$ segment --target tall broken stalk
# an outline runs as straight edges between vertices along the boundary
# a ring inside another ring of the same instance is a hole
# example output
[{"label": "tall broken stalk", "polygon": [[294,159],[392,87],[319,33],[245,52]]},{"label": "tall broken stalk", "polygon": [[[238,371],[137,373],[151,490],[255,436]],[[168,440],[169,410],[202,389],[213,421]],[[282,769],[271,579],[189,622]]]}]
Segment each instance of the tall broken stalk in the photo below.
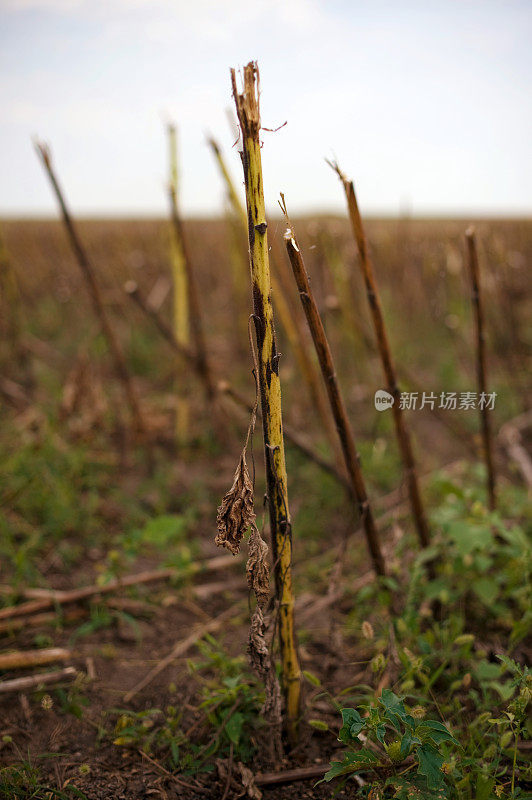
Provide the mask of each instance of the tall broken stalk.
[{"label": "tall broken stalk", "polygon": [[358,251],[380,357],[385,377],[387,390],[394,398],[392,408],[397,438],[405,471],[411,507],[418,538],[422,547],[428,546],[430,542],[429,530],[419,488],[415,461],[410,436],[400,404],[400,394],[383,316],[380,298],[367,243],[364,227],[358,206],[353,182],[347,179],[336,163],[330,165],[336,172],[342,183],[346,197],[351,224]]},{"label": "tall broken stalk", "polygon": [[[275,261],[273,250],[271,256],[271,270],[270,277],[273,293],[273,303],[296,359],[302,376],[308,387],[310,399],[319,416],[330,443],[337,467],[342,471],[342,456],[337,444],[336,435],[328,412],[326,399],[321,390],[319,376],[316,365],[308,351],[308,344],[298,318],[289,306],[286,298],[289,296],[281,263]],[[247,231],[248,224],[246,211],[241,203],[220,148],[212,137],[208,140],[214,154],[226,187],[227,195],[232,211],[233,238],[238,240],[242,229]],[[241,266],[235,273],[235,281],[242,281],[245,271]],[[239,258],[242,248],[236,248],[235,258]]]},{"label": "tall broken stalk", "polygon": [[6,249],[1,230],[0,232],[0,331],[2,335],[2,341],[6,343],[8,349],[5,354],[12,358],[14,353],[19,353],[19,358],[23,355],[19,345],[22,321],[21,316],[21,304],[17,278],[10,258]]},{"label": "tall broken stalk", "polygon": [[297,739],[300,702],[301,676],[295,638],[294,617],[294,600],[291,571],[292,555],[292,530],[289,510],[281,408],[281,389],[279,375],[279,355],[276,348],[271,289],[260,144],[259,75],[257,63],[251,62],[243,68],[243,93],[238,92],[235,71],[231,69],[232,89],[242,136],[243,151],[242,157],[246,194],[254,320],[257,345],[258,373],[262,416],[267,488],[276,594],[278,606],[278,629],[281,659],[282,685],[285,702],[286,728],[290,743],[294,744]]},{"label": "tall broken stalk", "polygon": [[235,346],[240,350],[247,337],[248,327],[247,305],[249,277],[249,265],[243,244],[248,240],[243,238],[243,230],[247,232],[247,217],[219,145],[211,135],[207,140],[213,154],[223,181],[226,192],[226,204],[230,235],[229,248],[232,271],[232,284],[235,313],[238,324],[234,326],[235,338]]},{"label": "tall broken stalk", "polygon": [[[181,239],[171,230],[170,245],[170,250],[173,286],[173,320],[175,336],[177,341],[188,347],[190,342],[189,295],[186,266]],[[178,380],[176,406],[176,435],[178,444],[184,444],[188,438],[189,420],[189,403],[186,394],[186,389]],[[171,194],[177,198],[178,194],[177,132],[174,124],[168,124],[169,164],[170,168],[169,183]]]},{"label": "tall broken stalk", "polygon": [[215,395],[215,386],[208,359],[203,320],[196,279],[185,235],[181,216],[179,212],[175,185],[171,182],[169,186],[170,213],[176,247],[180,249],[184,263],[188,293],[188,300],[191,328],[207,400],[212,403]]},{"label": "tall broken stalk", "polygon": [[495,476],[492,449],[490,415],[487,399],[487,370],[485,350],[484,313],[480,284],[480,272],[474,227],[469,227],[465,234],[467,243],[469,272],[472,294],[472,303],[475,317],[476,337],[476,365],[483,447],[487,473],[487,487],[489,506],[492,511],[496,508],[496,499]]},{"label": "tall broken stalk", "polygon": [[142,433],[145,429],[140,410],[139,403],[133,382],[126,365],[125,359],[117,338],[109,321],[104,305],[93,267],[79,237],[54,171],[48,146],[43,143],[36,142],[35,147],[50,181],[60,207],[63,219],[71,245],[86,282],[95,314],[108,345],[113,360],[116,373],[121,382],[125,398],[130,410],[133,424],[136,431]]},{"label": "tall broken stalk", "polygon": [[349,479],[356,499],[375,573],[380,576],[385,575],[385,564],[381,549],[378,533],[368,498],[353,434],[337,378],[332,355],[318,308],[311,289],[301,253],[291,225],[285,234],[285,243],[302,304],[313,340],[339,438]]}]

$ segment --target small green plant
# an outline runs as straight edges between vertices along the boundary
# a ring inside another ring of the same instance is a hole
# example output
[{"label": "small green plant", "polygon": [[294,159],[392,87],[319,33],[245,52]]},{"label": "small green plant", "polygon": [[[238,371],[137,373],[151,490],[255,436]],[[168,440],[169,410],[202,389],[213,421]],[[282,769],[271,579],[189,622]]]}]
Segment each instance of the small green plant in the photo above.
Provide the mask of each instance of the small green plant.
[{"label": "small green plant", "polygon": [[[166,761],[170,767],[190,774],[213,770],[214,758],[227,758],[232,751],[235,761],[249,762],[255,750],[255,733],[261,725],[260,710],[264,701],[264,695],[255,678],[246,667],[243,658],[229,656],[213,637],[209,636],[197,645],[204,659],[199,662],[189,662],[189,670],[199,683],[200,701],[196,709],[198,717],[191,725],[184,726],[182,710],[177,701],[163,710],[154,708],[135,713],[124,709],[115,709],[113,713],[118,715],[113,732],[113,744],[136,749],[155,754]],[[176,687],[170,687],[173,693],[177,693]],[[193,732],[198,734],[197,742]]]},{"label": "small green plant", "polygon": [[[30,798],[34,800],[72,800],[72,798],[81,798],[81,800],[87,800],[86,795],[79,789],[70,783],[62,789],[55,788],[42,778],[39,769],[28,759],[15,764],[0,768],[0,797],[12,800],[26,800]],[[50,757],[49,753],[41,758]]]},{"label": "small green plant", "polygon": [[[518,694],[509,704],[507,708],[499,718],[492,718],[488,721],[498,727],[499,748],[512,747],[512,762],[510,792],[509,797],[513,798],[517,796],[516,789],[516,782],[519,741],[525,737],[530,727],[530,719],[527,723],[527,709],[532,697],[532,670],[528,667],[522,667],[507,656],[499,655],[499,661],[514,675],[511,686],[518,690]],[[502,792],[499,796],[503,796]]]},{"label": "small green plant", "polygon": [[111,627],[114,624],[121,622],[130,627],[137,641],[141,640],[141,634],[139,626],[135,618],[123,611],[109,609],[104,605],[95,603],[90,606],[90,615],[89,619],[77,628],[70,637],[69,642],[72,645],[78,639],[92,634],[100,630]]},{"label": "small green plant", "polygon": [[[341,710],[343,723],[338,739],[348,747],[341,761],[333,761],[324,778],[326,782],[344,776],[339,788],[343,787],[348,780],[359,773],[371,773],[373,787],[379,786],[383,790],[389,789],[394,792],[392,796],[404,799],[415,797],[421,800],[432,800],[449,796],[446,778],[446,759],[450,745],[460,745],[446,726],[439,721],[426,719],[415,708],[410,713],[401,698],[385,688],[377,702],[359,706],[359,709],[345,708]],[[362,743],[363,747],[353,747]]]},{"label": "small green plant", "polygon": [[90,705],[90,700],[82,691],[82,687],[76,682],[68,689],[60,688],[56,689],[54,693],[57,698],[61,711],[66,714],[70,714],[79,719],[83,718],[84,709]]},{"label": "small green plant", "polygon": [[247,763],[255,751],[254,734],[262,724],[261,710],[264,700],[264,694],[257,681],[245,664],[245,659],[241,657],[231,658],[213,637],[209,636],[198,646],[205,659],[202,663],[189,665],[193,672],[210,671],[212,677],[202,678],[202,701],[199,708],[205,715],[213,733],[207,745],[200,754],[199,765],[201,766],[216,755],[220,757],[227,757],[232,749],[235,760]]},{"label": "small green plant", "polygon": [[114,744],[138,749],[146,753],[155,752],[159,755],[166,756],[171,767],[184,769],[188,760],[184,748],[189,743],[186,735],[181,729],[181,721],[182,713],[175,706],[169,705],[164,711],[154,708],[139,712],[134,712],[123,710],[118,710],[120,714],[114,728]]},{"label": "small green plant", "polygon": [[[501,490],[501,509],[491,513],[479,499],[481,494],[478,484],[466,488],[446,478],[442,478],[432,487],[445,497],[432,514],[432,526],[440,531],[429,551],[420,555],[413,568],[406,605],[405,620],[412,629],[423,622],[418,610],[435,602],[439,603],[444,618],[467,612],[468,629],[485,628],[486,619],[490,618],[490,628],[509,638],[509,646],[513,647],[527,636],[532,628],[532,611],[530,591],[530,578],[532,570],[532,549],[526,521],[530,516],[529,500],[523,492]],[[430,559],[438,566],[436,577],[426,581],[426,563]]]}]

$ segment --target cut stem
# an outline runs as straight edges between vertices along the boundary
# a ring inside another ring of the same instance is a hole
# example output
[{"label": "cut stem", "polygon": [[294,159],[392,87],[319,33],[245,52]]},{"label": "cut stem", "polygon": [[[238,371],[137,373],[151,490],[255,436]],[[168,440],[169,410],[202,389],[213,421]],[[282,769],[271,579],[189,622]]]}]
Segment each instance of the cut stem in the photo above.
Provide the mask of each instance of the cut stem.
[{"label": "cut stem", "polygon": [[176,247],[180,248],[185,268],[188,291],[188,302],[190,313],[190,322],[202,380],[204,384],[205,392],[208,401],[213,402],[215,394],[215,386],[208,359],[203,320],[195,274],[189,252],[182,221],[178,207],[175,187],[170,183],[169,192],[171,219]]},{"label": "cut stem", "polygon": [[387,391],[394,397],[392,408],[397,439],[405,471],[413,517],[419,541],[423,548],[430,544],[430,535],[419,488],[415,461],[410,436],[400,404],[400,394],[383,316],[380,298],[367,243],[364,227],[358,206],[353,182],[348,180],[336,164],[330,164],[341,180],[345,192],[352,229],[357,246],[380,357],[385,377]]},{"label": "cut stem", "polygon": [[295,638],[294,619],[294,600],[291,571],[292,555],[292,530],[289,510],[281,408],[281,388],[279,376],[279,356],[276,346],[273,315],[261,157],[259,102],[258,98],[259,74],[256,62],[251,62],[244,67],[242,95],[238,92],[235,71],[231,71],[233,94],[242,135],[243,152],[242,157],[246,193],[250,259],[254,317],[257,343],[267,488],[278,613],[278,625],[287,734],[291,746],[297,741],[300,700],[301,676]]},{"label": "cut stem", "polygon": [[492,442],[490,416],[487,399],[487,370],[485,350],[485,319],[480,284],[480,272],[474,227],[469,227],[465,234],[467,243],[469,271],[472,293],[472,302],[475,319],[476,335],[476,367],[480,415],[484,455],[487,473],[487,487],[489,507],[493,511],[496,506],[496,498],[495,475],[492,451]]},{"label": "cut stem", "polygon": [[[329,440],[337,467],[342,472],[342,457],[337,445],[337,440],[327,408],[327,402],[321,390],[318,372],[314,361],[308,350],[308,343],[297,315],[293,313],[287,301],[289,294],[282,265],[271,252],[271,271],[270,276],[274,308],[279,314],[280,321],[297,361],[301,374],[307,385],[310,398],[320,418]],[[247,232],[248,226],[246,211],[242,205],[219,146],[211,136],[208,141],[213,151],[225,184],[232,211],[232,222]],[[241,267],[235,280],[243,277],[248,270]]]},{"label": "cut stem", "polygon": [[233,300],[235,305],[235,313],[238,324],[234,326],[235,340],[235,346],[241,351],[243,343],[247,343],[248,333],[248,317],[247,308],[249,277],[249,268],[246,243],[248,238],[243,235],[247,230],[247,221],[246,212],[231,176],[219,145],[213,137],[209,137],[207,141],[213,153],[225,187],[227,202],[227,215],[230,233],[230,256],[232,271]]},{"label": "cut stem", "polygon": [[126,401],[129,407],[134,427],[141,434],[145,429],[135,388],[127,367],[123,353],[107,316],[93,267],[82,244],[67,205],[53,168],[49,149],[45,144],[37,142],[35,147],[50,181],[60,207],[63,219],[71,245],[79,265],[86,281],[96,317],[101,327],[114,363],[116,373],[122,384]]},{"label": "cut stem", "polygon": [[313,340],[337,430],[347,471],[354,495],[356,499],[375,573],[380,576],[385,575],[385,565],[378,534],[368,497],[356,447],[351,427],[336,375],[333,359],[319,311],[311,289],[301,253],[296,241],[293,229],[289,228],[285,234],[285,243],[302,304]]},{"label": "cut stem", "polygon": [[[189,295],[186,265],[181,240],[172,226],[170,242],[170,251],[173,286],[173,320],[175,336],[177,341],[188,347],[190,342]],[[186,394],[186,387],[178,380],[176,388],[176,436],[178,444],[185,444],[188,438],[189,422],[189,403]],[[171,194],[177,198],[178,192],[177,132],[174,124],[168,124],[169,153],[169,183]]]}]

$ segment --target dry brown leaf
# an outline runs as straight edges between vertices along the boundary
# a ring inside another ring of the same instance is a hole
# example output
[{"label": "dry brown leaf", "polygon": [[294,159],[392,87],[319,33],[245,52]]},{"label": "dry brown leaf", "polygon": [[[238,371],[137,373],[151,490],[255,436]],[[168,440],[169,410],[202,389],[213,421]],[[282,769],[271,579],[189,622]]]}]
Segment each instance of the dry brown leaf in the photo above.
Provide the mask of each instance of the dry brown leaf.
[{"label": "dry brown leaf", "polygon": [[262,712],[267,719],[279,732],[281,721],[281,696],[279,684],[275,670],[273,666],[264,633],[265,623],[262,609],[258,605],[252,615],[248,641],[248,653],[251,667],[263,681],[265,686],[265,700]]},{"label": "dry brown leaf", "polygon": [[253,524],[248,543],[248,558],[246,566],[247,579],[249,588],[252,589],[257,599],[257,603],[262,607],[269,598],[269,567],[267,559],[268,547],[262,538],[255,524]]},{"label": "dry brown leaf", "polygon": [[249,769],[241,762],[237,762],[237,769],[239,770],[242,782],[242,786],[245,788],[248,797],[252,800],[262,800],[262,793],[255,784],[254,776],[250,769]]},{"label": "dry brown leaf", "polygon": [[253,487],[248,471],[244,449],[240,457],[239,463],[235,472],[232,486],[223,498],[217,514],[217,526],[218,532],[215,538],[215,543],[226,548],[235,555],[239,553],[242,539],[246,531],[255,522]]}]

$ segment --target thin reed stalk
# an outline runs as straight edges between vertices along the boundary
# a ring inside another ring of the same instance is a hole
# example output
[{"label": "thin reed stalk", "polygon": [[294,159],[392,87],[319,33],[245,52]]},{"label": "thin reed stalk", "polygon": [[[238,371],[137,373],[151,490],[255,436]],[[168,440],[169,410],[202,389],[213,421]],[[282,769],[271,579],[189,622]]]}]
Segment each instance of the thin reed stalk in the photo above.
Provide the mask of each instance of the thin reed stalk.
[{"label": "thin reed stalk", "polygon": [[[181,238],[171,232],[170,243],[170,251],[173,287],[173,321],[175,336],[177,341],[188,347],[190,342],[189,295],[187,273]],[[176,389],[177,394],[176,403],[176,436],[178,444],[185,444],[188,438],[190,414],[189,403],[183,382],[178,379]],[[178,174],[177,133],[175,125],[169,123],[168,128],[169,156],[169,183],[171,194],[177,198],[178,194]]]},{"label": "thin reed stalk", "polygon": [[72,248],[85,279],[95,314],[105,338],[114,363],[115,371],[122,385],[125,398],[130,410],[134,429],[139,433],[143,433],[145,429],[135,388],[127,367],[125,359],[117,338],[111,325],[106,312],[99,287],[92,264],[78,234],[53,168],[49,148],[43,143],[35,142],[36,151],[48,176],[59,205],[70,242]]},{"label": "thin reed stalk", "polygon": [[170,211],[176,247],[180,248],[183,257],[188,291],[188,302],[190,323],[199,365],[201,378],[203,382],[207,401],[212,402],[215,395],[215,386],[209,362],[202,313],[196,279],[190,255],[182,221],[179,211],[175,186],[170,182],[169,189]]},{"label": "thin reed stalk", "polygon": [[337,165],[330,164],[341,180],[346,197],[351,224],[358,251],[380,357],[386,381],[386,389],[394,398],[392,409],[396,434],[403,463],[407,482],[410,502],[418,539],[422,547],[427,547],[430,542],[430,535],[418,482],[416,465],[410,436],[400,403],[400,391],[392,358],[382,310],[379,292],[374,273],[362,220],[358,206],[353,182],[348,180]]},{"label": "thin reed stalk", "polygon": [[19,346],[20,336],[22,327],[20,294],[16,275],[5,245],[1,230],[0,232],[0,332],[9,349],[9,354],[11,358],[14,352],[19,353],[19,359],[22,355]]},{"label": "thin reed stalk", "polygon": [[[213,154],[226,191],[228,221],[230,233],[230,255],[232,271],[232,284],[235,312],[238,322],[234,329],[235,335],[235,345],[238,350],[243,350],[243,343],[247,343],[248,327],[247,298],[248,300],[249,268],[245,244],[248,239],[244,239],[243,232],[247,232],[247,219],[245,209],[241,201],[220,147],[215,139],[211,135],[207,140]],[[247,353],[247,344],[244,345]]]},{"label": "thin reed stalk", "polygon": [[285,268],[285,263],[282,258],[277,258],[278,250],[274,246],[271,253],[271,259],[273,271],[272,280],[273,299],[274,307],[278,308],[283,327],[296,357],[301,374],[306,382],[310,399],[326,434],[337,469],[343,473],[344,467],[341,449],[338,444],[336,433],[327,405],[327,398],[320,380],[319,368],[310,350],[311,344],[307,341],[308,333],[304,328],[304,324],[296,310],[289,302],[291,295],[291,288],[289,284],[289,273]]},{"label": "thin reed stalk", "polygon": [[332,355],[318,308],[311,289],[301,253],[291,225],[285,234],[285,243],[302,304],[313,340],[339,438],[347,471],[354,495],[358,503],[358,507],[375,573],[380,576],[386,575],[384,558],[382,554],[378,533],[366,489],[353,434],[337,378]]},{"label": "thin reed stalk", "polygon": [[300,710],[301,675],[296,645],[294,618],[294,596],[292,586],[292,533],[289,509],[281,407],[281,388],[279,376],[279,356],[276,346],[272,302],[260,143],[259,76],[257,63],[251,61],[243,70],[243,93],[238,92],[235,71],[231,71],[233,94],[242,135],[243,152],[242,157],[246,194],[253,305],[258,357],[258,375],[260,390],[268,499],[278,615],[277,629],[279,637],[286,726],[289,741],[292,746],[297,742]]},{"label": "thin reed stalk", "polygon": [[485,323],[484,310],[480,282],[480,272],[475,231],[471,226],[465,233],[467,243],[469,274],[472,293],[471,297],[475,320],[476,340],[476,366],[480,416],[484,455],[487,473],[487,489],[489,506],[492,511],[496,508],[496,484],[493,457],[490,413],[487,395],[487,369],[485,347]]}]

